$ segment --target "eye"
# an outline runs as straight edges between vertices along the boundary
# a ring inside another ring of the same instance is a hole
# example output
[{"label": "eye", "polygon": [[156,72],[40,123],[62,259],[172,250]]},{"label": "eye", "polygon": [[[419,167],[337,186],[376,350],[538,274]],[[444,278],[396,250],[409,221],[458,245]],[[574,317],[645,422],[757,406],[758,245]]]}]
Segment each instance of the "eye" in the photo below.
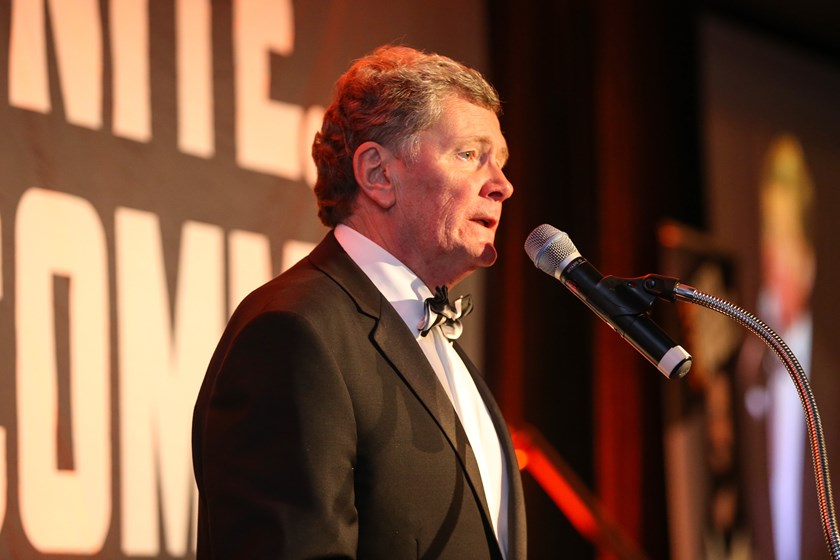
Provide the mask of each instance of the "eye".
[{"label": "eye", "polygon": [[458,157],[466,161],[470,161],[475,160],[478,156],[478,152],[475,150],[466,150],[458,153]]}]

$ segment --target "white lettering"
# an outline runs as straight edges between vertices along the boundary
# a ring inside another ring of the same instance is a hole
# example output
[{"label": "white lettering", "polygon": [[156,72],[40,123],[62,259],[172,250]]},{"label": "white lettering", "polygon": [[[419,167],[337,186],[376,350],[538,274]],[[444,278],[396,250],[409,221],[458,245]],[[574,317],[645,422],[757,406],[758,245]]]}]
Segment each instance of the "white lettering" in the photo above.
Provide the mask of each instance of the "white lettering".
[{"label": "white lettering", "polygon": [[305,182],[311,187],[315,185],[317,178],[317,169],[311,155],[314,138],[316,133],[320,130],[325,112],[325,108],[317,105],[313,105],[307,109],[303,125],[301,129],[300,146],[301,163]]},{"label": "white lettering", "polygon": [[48,81],[45,29],[44,3],[24,0],[14,0],[12,10],[9,51],[9,100],[12,105],[22,108],[47,114],[51,108]]},{"label": "white lettering", "polygon": [[150,74],[149,65],[149,43],[148,0],[111,0],[109,7],[110,13],[113,84],[113,132],[120,136],[143,142],[151,140]]},{"label": "white lettering", "polygon": [[[159,514],[161,510],[167,553],[180,557],[186,553],[190,538],[191,510],[197,499],[191,470],[190,435],[192,409],[205,369],[225,322],[224,271],[224,233],[218,226],[189,222],[183,225],[174,315],[170,311],[158,219],[154,214],[120,207],[115,218],[120,392],[119,396],[121,452],[122,548],[127,555],[153,556],[159,552]],[[158,504],[158,487],[162,503]]]},{"label": "white lettering", "polygon": [[179,0],[176,4],[176,48],[178,107],[178,139],[179,149],[186,153],[208,158],[214,155],[213,85],[213,72],[211,22],[212,15],[208,0]]},{"label": "white lettering", "polygon": [[281,271],[284,271],[291,267],[303,258],[308,255],[315,246],[315,243],[306,242],[295,240],[288,240],[283,243],[283,249],[281,267]]},{"label": "white lettering", "polygon": [[293,8],[291,0],[238,0],[233,3],[235,82],[237,97],[237,125],[236,130],[237,162],[244,167],[299,181],[303,173],[299,156],[297,137],[303,121],[303,107],[293,104],[269,99],[270,72],[269,51],[288,56],[293,52],[294,40]]},{"label": "white lettering", "polygon": [[[236,0],[232,3],[236,102],[236,161],[245,168],[315,185],[316,171],[310,155],[312,140],[325,110],[318,106],[308,107],[269,98],[271,52],[290,57],[294,50],[295,35],[292,0]],[[49,82],[46,13],[48,7],[56,55],[61,99],[68,122],[93,129],[102,127],[103,91],[103,33],[98,0],[78,0],[71,2],[56,0],[13,0],[9,55],[9,99],[12,106],[48,114],[53,109]],[[210,0],[177,0],[175,5],[178,148],[183,152],[208,159],[215,154],[212,41],[212,12]],[[109,0],[109,10],[112,93],[112,128],[115,135],[142,142],[152,141],[150,48],[148,0]]]},{"label": "white lettering", "polygon": [[[94,129],[100,128],[102,123],[102,33],[97,0],[77,0],[73,2],[48,0],[59,78],[67,120],[72,123]],[[50,112],[51,106],[48,80],[45,17],[45,5],[44,1],[15,0],[13,4],[9,62],[9,102],[15,106],[44,113]]]},{"label": "white lettering", "polygon": [[[33,187],[24,193],[18,209],[15,234],[16,292],[15,304],[17,372],[17,426],[20,516],[24,530],[33,546],[43,552],[93,554],[101,549],[110,525],[111,516],[110,356],[107,256],[105,236],[100,219],[91,204],[77,197]],[[69,366],[73,470],[59,469],[57,462],[58,391],[53,282],[56,276],[70,279],[68,319],[70,346]]]},{"label": "white lettering", "polygon": [[272,265],[269,240],[266,235],[234,229],[229,235],[228,243],[229,261],[228,267],[229,289],[229,308],[231,312],[249,292],[269,280],[272,276]]}]

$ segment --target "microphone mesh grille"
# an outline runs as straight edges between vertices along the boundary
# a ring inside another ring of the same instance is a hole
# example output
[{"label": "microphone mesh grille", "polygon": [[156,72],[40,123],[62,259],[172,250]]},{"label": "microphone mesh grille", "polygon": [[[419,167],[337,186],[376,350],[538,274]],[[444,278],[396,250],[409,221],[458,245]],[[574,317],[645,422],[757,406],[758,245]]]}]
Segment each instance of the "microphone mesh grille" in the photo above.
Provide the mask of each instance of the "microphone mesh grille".
[{"label": "microphone mesh grille", "polygon": [[538,268],[551,275],[555,275],[563,262],[571,255],[578,251],[566,233],[548,224],[543,224],[532,231],[525,241],[525,251]]}]

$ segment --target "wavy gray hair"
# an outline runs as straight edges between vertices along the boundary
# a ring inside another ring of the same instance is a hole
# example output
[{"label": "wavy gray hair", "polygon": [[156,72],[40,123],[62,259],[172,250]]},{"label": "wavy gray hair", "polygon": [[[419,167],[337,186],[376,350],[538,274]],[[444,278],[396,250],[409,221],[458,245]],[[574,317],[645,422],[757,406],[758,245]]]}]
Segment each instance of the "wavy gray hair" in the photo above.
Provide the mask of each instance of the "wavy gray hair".
[{"label": "wavy gray hair", "polygon": [[316,134],[312,149],[318,175],[314,189],[318,204],[318,216],[325,225],[334,227],[352,213],[358,190],[353,171],[353,157],[358,146],[367,141],[374,141],[394,151],[409,161],[416,158],[418,134],[435,124],[440,117],[444,100],[451,94],[500,114],[501,108],[498,94],[479,72],[442,55],[426,53],[406,46],[385,46],[356,61],[337,81],[333,101],[326,111],[321,130]]}]

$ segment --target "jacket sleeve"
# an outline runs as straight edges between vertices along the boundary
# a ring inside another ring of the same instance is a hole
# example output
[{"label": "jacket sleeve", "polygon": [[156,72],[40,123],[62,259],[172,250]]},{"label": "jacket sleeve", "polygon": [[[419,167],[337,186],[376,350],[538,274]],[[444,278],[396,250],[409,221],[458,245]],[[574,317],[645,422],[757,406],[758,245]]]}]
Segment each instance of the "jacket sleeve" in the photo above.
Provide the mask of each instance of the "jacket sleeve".
[{"label": "jacket sleeve", "polygon": [[293,314],[271,313],[259,316],[240,331],[223,354],[214,359],[215,379],[206,381],[197,405],[195,462],[200,495],[198,558],[354,558],[358,537],[357,514],[354,504],[354,473],[356,433],[352,404],[337,361],[327,343],[305,319]]}]

